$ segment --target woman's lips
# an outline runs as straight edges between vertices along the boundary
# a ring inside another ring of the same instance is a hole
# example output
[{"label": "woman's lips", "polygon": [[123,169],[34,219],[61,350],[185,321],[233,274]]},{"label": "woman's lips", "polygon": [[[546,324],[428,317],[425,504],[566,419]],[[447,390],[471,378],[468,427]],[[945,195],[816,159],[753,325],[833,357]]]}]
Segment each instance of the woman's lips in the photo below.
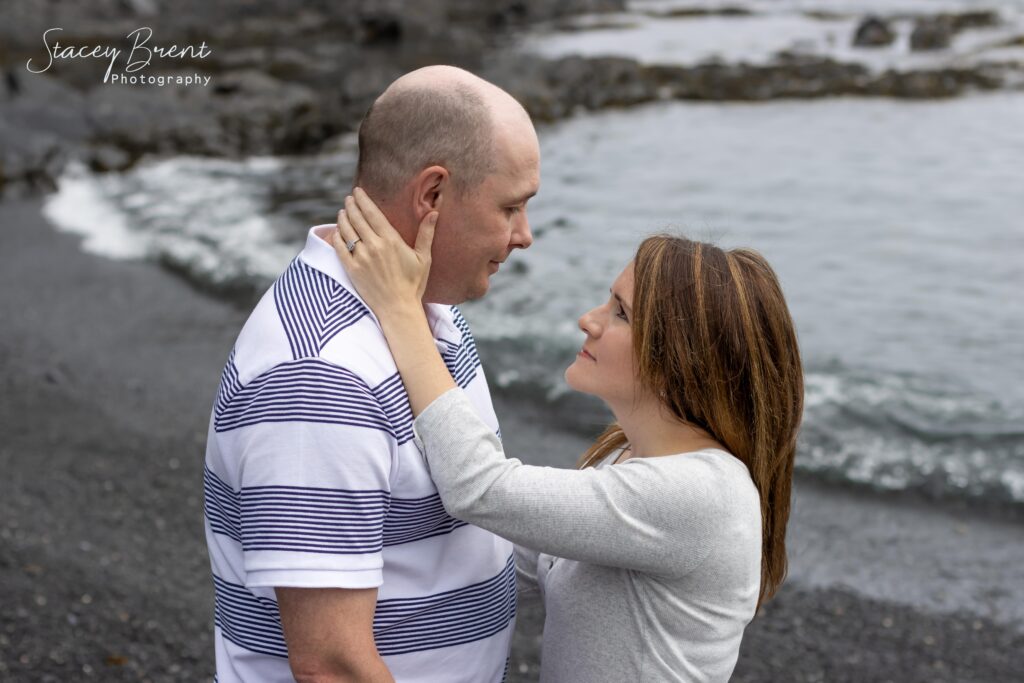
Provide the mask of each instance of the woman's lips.
[{"label": "woman's lips", "polygon": [[596,358],[589,353],[589,352],[582,348],[578,355],[592,361],[596,361]]}]

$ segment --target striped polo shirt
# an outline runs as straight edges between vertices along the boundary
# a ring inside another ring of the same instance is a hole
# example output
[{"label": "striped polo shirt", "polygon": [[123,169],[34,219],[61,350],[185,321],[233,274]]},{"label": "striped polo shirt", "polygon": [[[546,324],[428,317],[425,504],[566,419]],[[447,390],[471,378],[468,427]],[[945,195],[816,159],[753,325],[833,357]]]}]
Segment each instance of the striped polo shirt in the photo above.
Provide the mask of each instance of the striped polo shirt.
[{"label": "striped polo shirt", "polygon": [[[398,682],[498,682],[504,680],[515,613],[515,582],[511,543],[447,515],[413,439],[413,418],[404,387],[375,316],[360,299],[326,238],[334,225],[312,227],[304,249],[262,298],[243,328],[225,366],[211,418],[205,464],[205,528],[215,586],[215,632],[217,679],[220,683],[292,681],[274,587],[379,588],[373,630],[377,649]],[[438,349],[457,384],[465,390],[482,419],[498,431],[488,389],[469,327],[456,307],[429,304],[428,316]]]}]

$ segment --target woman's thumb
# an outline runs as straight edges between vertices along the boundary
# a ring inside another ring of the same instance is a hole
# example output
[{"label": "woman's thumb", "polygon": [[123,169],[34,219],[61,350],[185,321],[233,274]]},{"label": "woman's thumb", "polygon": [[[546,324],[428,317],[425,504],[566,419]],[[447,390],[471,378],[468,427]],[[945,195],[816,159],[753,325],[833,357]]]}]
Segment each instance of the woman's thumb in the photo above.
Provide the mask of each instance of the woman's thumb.
[{"label": "woman's thumb", "polygon": [[420,225],[415,244],[415,250],[424,258],[430,259],[431,251],[438,216],[438,212],[434,211],[427,214],[424,218]]}]

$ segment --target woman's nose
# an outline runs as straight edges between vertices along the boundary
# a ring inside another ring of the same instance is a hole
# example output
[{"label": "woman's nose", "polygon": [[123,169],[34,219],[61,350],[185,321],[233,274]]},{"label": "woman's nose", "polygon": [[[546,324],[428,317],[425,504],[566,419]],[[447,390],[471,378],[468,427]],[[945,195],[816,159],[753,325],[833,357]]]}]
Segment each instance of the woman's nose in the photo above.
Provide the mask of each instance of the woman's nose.
[{"label": "woman's nose", "polygon": [[592,337],[599,337],[601,329],[594,314],[596,310],[591,310],[581,316],[578,320],[578,324],[581,331]]}]

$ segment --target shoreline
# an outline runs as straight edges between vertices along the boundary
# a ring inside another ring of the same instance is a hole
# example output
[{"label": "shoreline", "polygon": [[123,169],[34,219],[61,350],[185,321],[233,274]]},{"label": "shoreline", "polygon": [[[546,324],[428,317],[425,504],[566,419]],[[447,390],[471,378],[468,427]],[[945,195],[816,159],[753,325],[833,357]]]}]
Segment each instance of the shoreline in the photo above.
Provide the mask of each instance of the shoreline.
[{"label": "shoreline", "polygon": [[[56,232],[41,215],[39,199],[0,202],[0,318],[0,365],[6,390],[0,404],[0,469],[0,583],[11,597],[0,619],[0,678],[12,681],[106,680],[196,681],[213,679],[212,589],[202,528],[201,472],[207,422],[222,365],[247,312],[203,294],[154,264],[108,260],[81,252],[78,238]],[[975,510],[844,489],[799,478],[790,529],[791,579],[748,629],[733,680],[854,681],[1008,681],[1020,672],[1012,660],[1024,645],[1024,559],[1020,522]],[[538,424],[523,407],[495,400],[509,453],[528,461],[536,448],[576,450],[586,441]],[[540,612],[524,606],[520,615],[510,681],[535,681]]]}]

